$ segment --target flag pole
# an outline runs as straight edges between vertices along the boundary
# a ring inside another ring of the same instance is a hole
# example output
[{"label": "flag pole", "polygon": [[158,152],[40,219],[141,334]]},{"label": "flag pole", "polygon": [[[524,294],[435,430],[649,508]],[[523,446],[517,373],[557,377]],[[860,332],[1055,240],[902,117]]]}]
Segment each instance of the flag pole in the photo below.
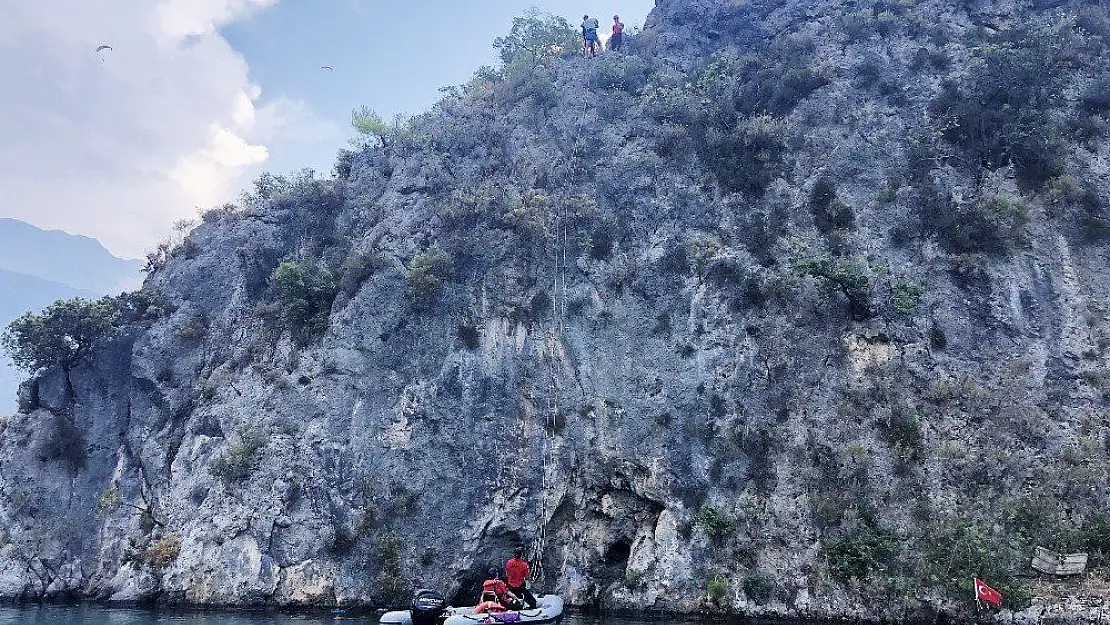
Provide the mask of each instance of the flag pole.
[{"label": "flag pole", "polygon": [[[973,577],[973,591],[975,599],[976,613],[975,622],[978,624],[981,620],[982,606],[982,602],[979,596],[979,581],[977,577]],[[970,562],[970,546],[969,548],[969,564]]]}]

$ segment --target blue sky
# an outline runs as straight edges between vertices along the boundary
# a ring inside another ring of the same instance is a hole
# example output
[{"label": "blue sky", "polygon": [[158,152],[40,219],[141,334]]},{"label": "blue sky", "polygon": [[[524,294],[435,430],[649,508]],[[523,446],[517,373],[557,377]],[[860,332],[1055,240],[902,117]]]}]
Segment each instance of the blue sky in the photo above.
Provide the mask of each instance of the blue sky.
[{"label": "blue sky", "polygon": [[[251,77],[268,93],[277,93],[308,103],[315,113],[342,126],[344,133],[351,110],[365,103],[388,119],[398,112],[412,113],[427,109],[437,98],[439,87],[465,83],[479,66],[498,62],[492,41],[509,30],[513,16],[524,14],[530,7],[565,17],[576,25],[584,14],[597,15],[606,28],[614,14],[619,14],[628,28],[641,27],[655,0],[607,0],[601,3],[558,0],[523,2],[516,0],[447,1],[439,0],[282,0],[277,5],[220,29],[228,41],[248,62]],[[270,165],[277,172],[310,164],[321,170],[328,170],[338,147],[333,138],[325,145],[307,145],[303,141],[286,150],[275,147]],[[334,72],[320,70],[324,64],[335,68]]]},{"label": "blue sky", "polygon": [[[307,166],[328,174],[337,152],[351,137],[349,119],[352,109],[366,104],[388,117],[398,112],[419,113],[437,99],[439,87],[465,83],[479,66],[496,62],[492,41],[509,30],[513,16],[524,14],[530,6],[564,16],[576,25],[584,13],[597,14],[604,26],[619,12],[630,29],[642,25],[655,0],[608,0],[603,4],[573,0],[492,0],[451,2],[419,0],[4,0],[4,15],[0,22],[0,74],[6,94],[0,101],[0,215],[47,228],[94,237],[119,257],[138,258],[169,236],[174,221],[197,217],[197,212],[235,199],[261,171],[285,173]],[[114,50],[95,52],[100,44],[110,44]]]}]

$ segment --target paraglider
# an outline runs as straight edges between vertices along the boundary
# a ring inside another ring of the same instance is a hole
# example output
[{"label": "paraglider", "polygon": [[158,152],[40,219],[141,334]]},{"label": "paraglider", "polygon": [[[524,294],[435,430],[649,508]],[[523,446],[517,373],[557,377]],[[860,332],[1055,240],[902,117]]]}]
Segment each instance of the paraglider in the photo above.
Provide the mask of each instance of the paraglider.
[{"label": "paraglider", "polygon": [[321,69],[324,70],[330,71],[334,71],[334,67],[327,65],[321,66]]},{"label": "paraglider", "polygon": [[104,44],[106,45],[101,45],[95,49],[95,53],[97,57],[102,63],[106,61],[107,52],[111,51],[114,52],[114,48],[112,46]]}]

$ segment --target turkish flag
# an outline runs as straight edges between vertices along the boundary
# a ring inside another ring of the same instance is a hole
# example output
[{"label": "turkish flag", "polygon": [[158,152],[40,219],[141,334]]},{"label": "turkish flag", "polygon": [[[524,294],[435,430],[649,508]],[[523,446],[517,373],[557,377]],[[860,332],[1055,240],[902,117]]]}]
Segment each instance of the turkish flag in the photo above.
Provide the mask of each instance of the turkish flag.
[{"label": "turkish flag", "polygon": [[988,602],[996,606],[1000,606],[1002,602],[1002,595],[996,590],[992,588],[978,578],[974,578],[976,599]]}]

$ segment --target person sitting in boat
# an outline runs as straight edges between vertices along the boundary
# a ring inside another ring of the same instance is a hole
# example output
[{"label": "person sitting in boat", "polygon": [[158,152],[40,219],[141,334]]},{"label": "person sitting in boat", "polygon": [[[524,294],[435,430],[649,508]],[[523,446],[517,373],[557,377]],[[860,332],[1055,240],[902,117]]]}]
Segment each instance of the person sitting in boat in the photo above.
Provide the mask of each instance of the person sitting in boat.
[{"label": "person sitting in boat", "polygon": [[506,608],[498,601],[496,593],[491,591],[483,591],[480,602],[474,610],[474,614],[488,614],[505,612]]},{"label": "person sitting in boat", "polygon": [[512,592],[505,583],[500,578],[500,572],[498,568],[491,568],[489,574],[489,578],[483,584],[483,594],[490,592],[494,593],[497,600],[508,609],[515,610],[519,610],[523,605],[519,597]]}]

